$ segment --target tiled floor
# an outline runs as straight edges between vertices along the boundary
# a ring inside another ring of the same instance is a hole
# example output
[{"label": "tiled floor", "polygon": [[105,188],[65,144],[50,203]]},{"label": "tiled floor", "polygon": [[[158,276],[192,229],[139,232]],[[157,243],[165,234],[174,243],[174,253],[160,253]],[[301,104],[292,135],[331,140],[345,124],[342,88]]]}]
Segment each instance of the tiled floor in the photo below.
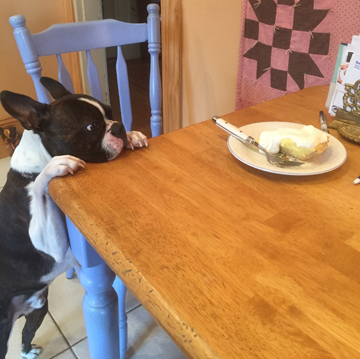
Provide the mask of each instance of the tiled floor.
[{"label": "tiled floor", "polygon": [[[69,281],[63,273],[50,285],[49,302],[49,311],[33,342],[45,348],[39,359],[90,359],[82,310],[82,300],[84,291],[76,276]],[[154,358],[159,359],[184,359],[185,357],[169,337],[134,297],[128,291],[126,308],[128,315],[128,344],[127,359],[136,359]],[[9,343],[9,348],[6,359],[20,359],[21,331],[25,321],[21,317],[15,324]],[[6,174],[10,165],[10,158],[0,159],[0,191],[6,181]]]}]

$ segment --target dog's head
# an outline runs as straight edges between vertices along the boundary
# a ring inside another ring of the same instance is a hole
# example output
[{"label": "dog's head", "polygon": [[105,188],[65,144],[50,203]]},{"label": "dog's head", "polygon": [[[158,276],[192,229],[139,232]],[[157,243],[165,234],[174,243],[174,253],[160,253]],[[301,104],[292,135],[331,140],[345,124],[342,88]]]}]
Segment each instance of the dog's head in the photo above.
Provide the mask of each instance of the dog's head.
[{"label": "dog's head", "polygon": [[18,94],[8,91],[1,92],[0,99],[5,110],[20,122],[25,129],[30,130],[39,135],[45,148],[51,156],[70,154],[89,162],[102,162],[111,160],[117,156],[126,145],[127,139],[125,128],[121,122],[112,121],[112,112],[110,107],[87,95],[75,95],[66,90],[64,86],[55,80],[43,76],[40,81],[49,92],[55,101],[50,104],[43,104],[36,101],[27,96]]}]

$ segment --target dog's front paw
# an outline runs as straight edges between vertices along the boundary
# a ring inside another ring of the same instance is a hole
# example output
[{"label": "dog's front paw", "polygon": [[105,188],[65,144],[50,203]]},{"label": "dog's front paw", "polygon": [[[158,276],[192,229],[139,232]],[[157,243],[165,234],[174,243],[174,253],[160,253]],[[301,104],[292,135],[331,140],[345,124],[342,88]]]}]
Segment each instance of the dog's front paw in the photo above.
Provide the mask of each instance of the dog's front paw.
[{"label": "dog's front paw", "polygon": [[135,131],[130,131],[132,132],[127,132],[127,148],[134,150],[135,147],[141,147],[148,146],[148,144],[147,137],[143,134],[141,132]]},{"label": "dog's front paw", "polygon": [[68,155],[58,156],[53,157],[49,164],[45,167],[44,172],[51,178],[49,179],[60,176],[64,176],[68,174],[72,174],[81,167],[85,168],[85,162],[82,160],[76,157]]},{"label": "dog's front paw", "polygon": [[27,359],[37,359],[41,353],[42,353],[43,349],[42,347],[34,344],[32,344],[31,347],[30,351],[27,352],[27,353],[22,350],[21,353],[22,358]]},{"label": "dog's front paw", "polygon": [[52,178],[60,176],[64,176],[68,174],[72,174],[81,167],[85,167],[85,162],[82,160],[73,156],[67,155],[61,156],[54,156],[51,160],[39,175],[36,179],[34,183],[33,190],[40,193],[47,192],[47,188],[50,181]]}]

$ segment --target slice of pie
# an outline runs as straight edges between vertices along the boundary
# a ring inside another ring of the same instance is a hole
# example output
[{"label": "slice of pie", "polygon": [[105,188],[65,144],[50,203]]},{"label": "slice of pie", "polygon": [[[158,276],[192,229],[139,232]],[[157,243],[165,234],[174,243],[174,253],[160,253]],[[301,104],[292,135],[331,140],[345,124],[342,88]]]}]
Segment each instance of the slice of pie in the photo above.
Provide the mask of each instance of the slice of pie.
[{"label": "slice of pie", "polygon": [[280,152],[286,155],[292,156],[299,160],[304,161],[314,156],[323,152],[327,148],[329,140],[329,135],[326,133],[315,128],[315,127],[311,125],[309,126],[305,126],[300,129],[290,128],[283,128],[273,131],[263,131],[260,136],[259,142],[265,149],[271,153],[276,154]]}]

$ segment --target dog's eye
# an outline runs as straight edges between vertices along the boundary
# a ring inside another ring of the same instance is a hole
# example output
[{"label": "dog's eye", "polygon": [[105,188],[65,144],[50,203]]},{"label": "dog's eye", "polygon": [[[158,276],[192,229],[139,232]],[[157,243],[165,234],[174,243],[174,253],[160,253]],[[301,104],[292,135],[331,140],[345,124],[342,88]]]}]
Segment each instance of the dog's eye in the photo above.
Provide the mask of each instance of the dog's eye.
[{"label": "dog's eye", "polygon": [[87,126],[87,130],[90,131],[95,131],[99,129],[100,127],[99,123],[97,122],[95,122]]}]

